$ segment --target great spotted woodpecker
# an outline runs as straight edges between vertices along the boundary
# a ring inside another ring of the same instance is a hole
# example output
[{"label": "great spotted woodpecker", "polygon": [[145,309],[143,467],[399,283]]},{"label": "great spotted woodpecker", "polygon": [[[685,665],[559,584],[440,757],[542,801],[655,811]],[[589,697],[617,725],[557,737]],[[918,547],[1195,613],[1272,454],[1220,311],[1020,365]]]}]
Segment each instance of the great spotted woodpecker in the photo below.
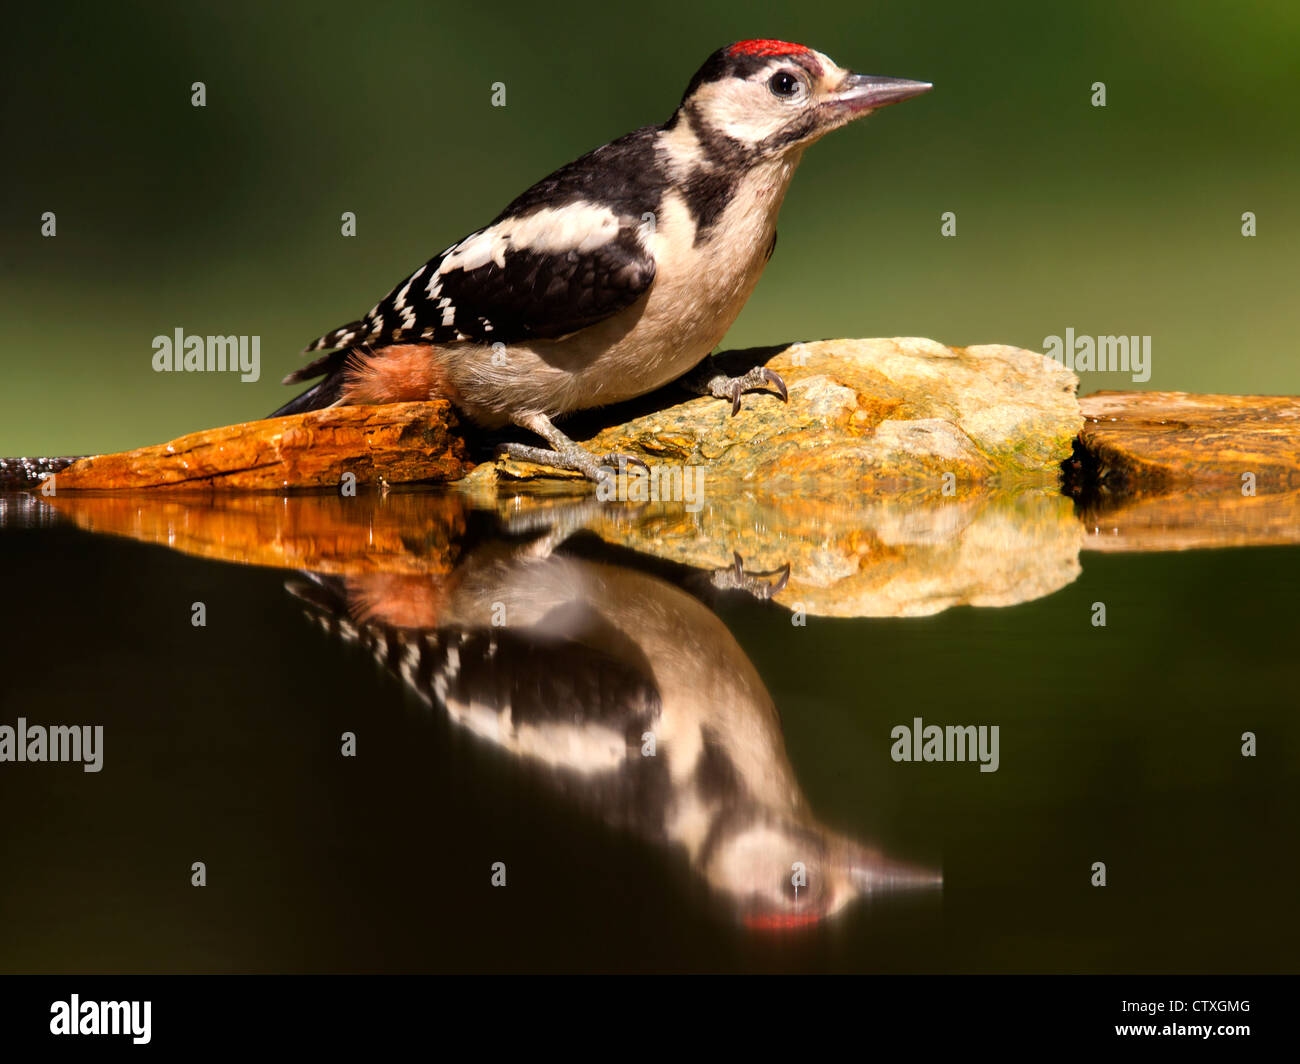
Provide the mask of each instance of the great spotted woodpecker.
[{"label": "great spotted woodpecker", "polygon": [[657,577],[624,565],[589,561],[560,550],[569,532],[581,525],[581,509],[550,511],[536,539],[491,538],[466,550],[450,572],[434,574],[373,573],[340,578],[310,575],[290,580],[289,588],[331,634],[367,647],[425,703],[457,726],[513,758],[600,820],[681,855],[728,911],[755,930],[788,930],[816,924],[862,896],[940,887],[942,874],[898,860],[828,828],[812,813],[788,758],[776,706],[757,671],[722,621],[697,598]]},{"label": "great spotted woodpecker", "polygon": [[[853,74],[811,48],[774,40],[748,40],[719,49],[697,71],[668,122],[637,130],[566,165],[521,194],[494,221],[442,251],[399,284],[363,318],[331,331],[306,349],[330,352],[284,378],[286,383],[325,378],[271,416],[335,405],[447,398],[473,421],[486,427],[521,426],[544,438],[552,449],[505,443],[508,454],[599,478],[600,466],[626,456],[593,456],[558,430],[551,420],[572,411],[630,399],[668,383],[700,364],[728,330],[750,295],[775,246],[777,214],[804,149],[834,128],[930,89],[929,83]],[[773,387],[786,399],[786,387],[777,374],[761,366],[741,377],[703,377],[699,390],[731,401],[734,415],[743,392]]]}]

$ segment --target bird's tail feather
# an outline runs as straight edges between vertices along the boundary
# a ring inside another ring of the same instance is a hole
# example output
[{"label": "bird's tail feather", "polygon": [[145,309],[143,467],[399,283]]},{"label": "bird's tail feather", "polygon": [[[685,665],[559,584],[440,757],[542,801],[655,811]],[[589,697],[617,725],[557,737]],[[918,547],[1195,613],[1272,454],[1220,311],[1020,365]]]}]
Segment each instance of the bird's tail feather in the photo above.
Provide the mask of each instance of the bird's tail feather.
[{"label": "bird's tail feather", "polygon": [[317,377],[322,377],[311,388],[295,397],[268,416],[279,417],[327,408],[335,404],[341,398],[348,351],[337,350],[314,360],[307,365],[287,375],[283,380],[283,384],[294,384]]}]

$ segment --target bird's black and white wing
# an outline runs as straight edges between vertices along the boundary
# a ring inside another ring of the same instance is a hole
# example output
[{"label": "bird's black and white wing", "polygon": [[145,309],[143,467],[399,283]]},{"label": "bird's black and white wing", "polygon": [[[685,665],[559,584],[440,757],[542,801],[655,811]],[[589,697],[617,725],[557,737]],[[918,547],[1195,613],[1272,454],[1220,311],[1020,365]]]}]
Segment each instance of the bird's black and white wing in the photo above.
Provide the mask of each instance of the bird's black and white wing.
[{"label": "bird's black and white wing", "polygon": [[523,628],[397,627],[378,621],[359,621],[350,609],[346,584],[337,578],[303,574],[288,581],[287,589],[308,607],[308,614],[332,635],[368,648],[381,665],[402,679],[427,705],[443,709],[452,721],[516,754],[585,776],[618,770],[659,718],[663,704],[651,667],[637,649],[593,611],[579,606],[545,617],[536,625]]},{"label": "bird's black and white wing", "polygon": [[654,280],[655,263],[647,243],[664,185],[655,162],[654,130],[638,131],[594,151],[547,177],[515,200],[494,222],[444,250],[398,285],[363,318],[325,334],[306,349],[316,351],[403,342],[518,342],[532,338],[560,338],[600,321],[637,301]]}]

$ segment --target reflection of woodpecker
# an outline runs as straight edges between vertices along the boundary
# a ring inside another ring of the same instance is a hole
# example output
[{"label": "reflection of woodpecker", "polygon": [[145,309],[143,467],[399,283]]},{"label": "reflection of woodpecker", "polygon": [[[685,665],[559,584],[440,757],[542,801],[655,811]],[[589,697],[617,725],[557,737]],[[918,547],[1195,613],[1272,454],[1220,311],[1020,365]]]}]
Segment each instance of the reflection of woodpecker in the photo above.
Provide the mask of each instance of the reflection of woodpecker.
[{"label": "reflection of woodpecker", "polygon": [[447,577],[375,574],[334,582],[293,582],[290,589],[313,605],[326,628],[365,644],[427,702],[445,709],[453,721],[533,765],[609,823],[684,850],[692,867],[751,927],[778,928],[813,923],[843,907],[852,897],[884,888],[936,884],[938,876],[899,865],[824,828],[810,813],[787,758],[776,709],[756,671],[721,621],[695,598],[656,578],[625,568],[552,554],[541,540],[524,546],[499,542],[478,548]]}]

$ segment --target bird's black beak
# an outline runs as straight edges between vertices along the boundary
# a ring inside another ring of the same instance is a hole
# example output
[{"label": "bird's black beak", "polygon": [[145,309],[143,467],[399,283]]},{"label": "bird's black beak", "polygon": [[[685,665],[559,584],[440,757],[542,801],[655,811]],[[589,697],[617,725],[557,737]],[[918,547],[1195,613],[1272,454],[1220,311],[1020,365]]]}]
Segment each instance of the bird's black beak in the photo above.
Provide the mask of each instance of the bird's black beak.
[{"label": "bird's black beak", "polygon": [[857,74],[848,74],[830,97],[826,105],[831,112],[843,120],[863,116],[878,108],[903,101],[927,92],[933,87],[931,83],[904,79]]}]

